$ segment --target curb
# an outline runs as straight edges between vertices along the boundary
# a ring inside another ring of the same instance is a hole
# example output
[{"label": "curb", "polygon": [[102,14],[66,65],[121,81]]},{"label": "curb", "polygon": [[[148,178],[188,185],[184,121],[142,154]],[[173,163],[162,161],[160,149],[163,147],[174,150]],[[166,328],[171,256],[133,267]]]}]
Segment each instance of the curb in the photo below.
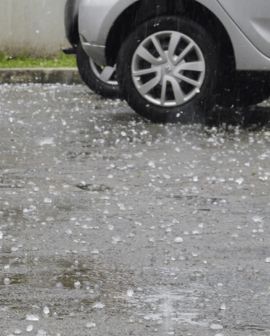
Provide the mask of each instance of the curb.
[{"label": "curb", "polygon": [[12,68],[6,69],[2,68],[0,71],[0,84],[19,84],[28,83],[51,84],[58,84],[56,83],[72,85],[73,84],[81,84],[82,82],[79,74],[77,68],[25,68],[27,69],[19,68]]}]

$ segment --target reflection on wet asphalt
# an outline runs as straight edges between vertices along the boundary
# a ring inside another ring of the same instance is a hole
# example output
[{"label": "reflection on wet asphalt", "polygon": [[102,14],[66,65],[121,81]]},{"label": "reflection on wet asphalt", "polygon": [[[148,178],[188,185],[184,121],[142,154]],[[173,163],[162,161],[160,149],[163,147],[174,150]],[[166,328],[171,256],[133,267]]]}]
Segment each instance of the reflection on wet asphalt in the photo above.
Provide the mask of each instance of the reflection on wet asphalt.
[{"label": "reflection on wet asphalt", "polygon": [[82,86],[45,86],[33,85],[9,86],[1,85],[0,93],[0,335],[67,336],[153,335],[230,336],[269,335],[270,287],[270,221],[270,145],[270,110],[266,105],[252,108],[248,111],[217,111],[218,117],[204,125],[157,125],[146,122],[136,115],[122,102],[103,100],[90,93]]}]

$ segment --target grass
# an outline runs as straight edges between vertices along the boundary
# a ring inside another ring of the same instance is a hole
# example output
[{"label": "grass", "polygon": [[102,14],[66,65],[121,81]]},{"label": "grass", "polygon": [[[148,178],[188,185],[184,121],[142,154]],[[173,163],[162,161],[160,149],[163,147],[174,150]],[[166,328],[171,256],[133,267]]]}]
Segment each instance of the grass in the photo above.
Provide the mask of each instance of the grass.
[{"label": "grass", "polygon": [[34,68],[43,67],[47,68],[70,67],[76,67],[76,61],[74,55],[66,55],[62,53],[53,58],[45,58],[22,56],[11,57],[4,53],[0,53],[0,68]]}]

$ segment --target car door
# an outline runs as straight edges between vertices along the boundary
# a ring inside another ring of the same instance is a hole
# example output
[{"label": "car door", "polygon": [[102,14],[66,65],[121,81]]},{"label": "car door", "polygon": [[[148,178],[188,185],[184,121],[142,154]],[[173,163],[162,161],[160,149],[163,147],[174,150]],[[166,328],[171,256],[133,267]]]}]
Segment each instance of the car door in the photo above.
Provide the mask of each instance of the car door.
[{"label": "car door", "polygon": [[270,0],[218,0],[221,5],[250,41],[263,53],[270,58]]}]

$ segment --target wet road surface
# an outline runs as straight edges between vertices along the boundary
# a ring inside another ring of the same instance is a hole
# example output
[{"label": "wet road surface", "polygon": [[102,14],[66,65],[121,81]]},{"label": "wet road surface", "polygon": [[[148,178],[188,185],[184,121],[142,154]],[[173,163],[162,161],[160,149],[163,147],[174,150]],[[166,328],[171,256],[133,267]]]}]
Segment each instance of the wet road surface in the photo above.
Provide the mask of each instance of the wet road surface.
[{"label": "wet road surface", "polygon": [[0,88],[0,323],[0,335],[75,336],[119,336],[124,335],[231,336],[270,335],[270,127],[268,107],[252,108],[245,118],[235,112],[219,118],[220,125],[157,125],[146,122],[135,115],[123,102],[102,100],[81,86],[2,86]]}]

